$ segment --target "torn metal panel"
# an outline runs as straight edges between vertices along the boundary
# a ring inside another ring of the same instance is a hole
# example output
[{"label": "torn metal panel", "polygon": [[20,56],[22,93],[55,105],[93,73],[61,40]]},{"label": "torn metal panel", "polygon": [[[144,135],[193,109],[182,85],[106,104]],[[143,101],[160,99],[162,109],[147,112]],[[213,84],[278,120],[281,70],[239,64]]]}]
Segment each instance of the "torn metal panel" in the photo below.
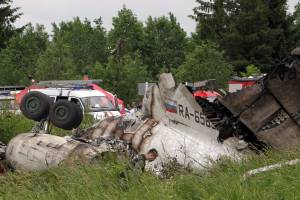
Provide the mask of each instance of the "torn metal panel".
[{"label": "torn metal panel", "polygon": [[254,134],[258,131],[273,118],[273,117],[281,108],[279,104],[276,101],[271,95],[266,94],[262,96],[246,110],[241,114],[240,119]]},{"label": "torn metal panel", "polygon": [[227,130],[233,129],[236,136],[240,137],[247,138],[249,142],[253,141],[257,143],[256,139],[264,144],[266,144],[276,149],[288,149],[295,148],[300,142],[300,69],[299,60],[296,59],[289,67],[283,66],[278,67],[270,74],[262,79],[258,85],[250,87],[235,93],[230,94],[219,100],[219,101],[231,114],[226,113],[227,121],[223,125],[223,129],[225,126],[225,134]]},{"label": "torn metal panel", "polygon": [[151,87],[147,90],[147,91],[144,97],[143,101],[142,114],[142,118],[145,118],[150,117],[158,121],[161,120],[166,117],[165,112],[165,105],[163,104],[163,100],[161,99],[161,95],[159,87],[156,85]]},{"label": "torn metal panel", "polygon": [[159,82],[159,88],[160,88],[162,93],[166,92],[167,91],[174,91],[174,90],[176,86],[175,80],[174,79],[171,73],[164,73],[160,75]]},{"label": "torn metal panel", "polygon": [[[152,119],[147,119],[139,125],[135,131],[130,130],[130,132],[126,131],[124,132],[127,133],[131,133],[133,136],[131,140],[132,144],[132,146],[135,150],[139,152],[143,152],[144,148],[144,146],[152,135],[152,130],[158,123],[158,122]],[[146,153],[145,151],[144,153]]]},{"label": "torn metal panel", "polygon": [[291,68],[280,68],[278,69],[270,75],[267,81],[267,87],[276,99],[284,108],[289,114],[298,124],[300,127],[300,68],[298,71],[297,69],[297,65],[292,65]]},{"label": "torn metal panel", "polygon": [[243,111],[247,109],[260,97],[263,90],[263,86],[259,84],[252,87],[249,87],[234,93],[232,93],[228,95],[223,98],[219,98],[219,101],[227,108],[232,112],[234,116],[236,116],[240,115]]},{"label": "torn metal panel", "polygon": [[300,135],[300,128],[289,118],[280,124],[276,124],[272,125],[275,127],[260,131],[259,132],[255,134],[259,140],[264,142],[272,147],[272,148],[281,150],[286,149],[293,149],[297,147],[299,143]]},{"label": "torn metal panel", "polygon": [[111,138],[115,137],[116,138],[120,138],[123,134],[123,128],[124,130],[121,117],[112,117],[100,121],[88,128],[81,131],[74,131],[73,136],[77,139],[87,141],[102,138]]}]

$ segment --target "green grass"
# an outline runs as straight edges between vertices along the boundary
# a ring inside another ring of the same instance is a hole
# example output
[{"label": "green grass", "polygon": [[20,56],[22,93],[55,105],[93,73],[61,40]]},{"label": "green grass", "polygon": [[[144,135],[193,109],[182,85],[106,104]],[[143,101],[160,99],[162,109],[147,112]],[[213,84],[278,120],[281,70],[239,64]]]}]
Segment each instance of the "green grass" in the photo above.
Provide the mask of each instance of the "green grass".
[{"label": "green grass", "polygon": [[34,124],[34,122],[28,119],[27,119],[21,115],[15,115],[9,112],[5,112],[0,114],[0,141],[5,142],[3,143],[8,143],[10,140],[12,138],[18,134],[20,133],[24,133],[29,132],[32,128]]},{"label": "green grass", "polygon": [[128,189],[124,190],[118,178],[118,174],[125,168],[124,164],[113,161],[113,159],[103,160],[96,164],[92,165],[84,165],[62,166],[45,171],[39,172],[22,172],[8,173],[0,178],[0,199],[42,199],[48,200],[53,199],[86,199],[138,199],[148,200],[157,199],[252,199],[300,199],[300,166],[288,167],[259,175],[243,180],[243,175],[247,170],[284,160],[291,159],[297,157],[297,153],[270,153],[270,155],[256,156],[249,158],[245,161],[238,163],[227,160],[217,163],[214,168],[200,173],[190,172],[183,170],[178,171],[171,177],[162,179],[149,173],[146,173],[139,177],[131,173],[128,184]]},{"label": "green grass", "polygon": [[[257,175],[244,180],[243,175],[246,171],[267,165],[294,159],[299,157],[300,149],[293,152],[267,152],[266,154],[249,156],[239,162],[235,162],[225,159],[215,163],[214,167],[201,172],[193,172],[186,170],[180,170],[170,169],[172,175],[167,178],[161,178],[150,173],[145,173],[140,176],[134,174],[130,174],[128,184],[125,190],[120,181],[117,175],[127,167],[124,161],[118,161],[114,158],[109,157],[101,160],[97,163],[92,165],[77,164],[61,166],[44,171],[36,172],[10,172],[0,177],[0,199],[33,200],[37,199],[42,200],[73,200],[82,199],[86,200],[93,199],[133,199],[142,200],[165,199],[238,199],[300,199],[300,165],[288,167]],[[6,130],[7,135],[5,138],[11,137],[8,133],[16,134],[15,131],[19,131],[23,132],[26,128],[30,128],[26,119],[22,119],[17,116],[16,119],[12,118],[5,119],[6,123],[0,119],[0,125],[12,130]],[[21,124],[25,125],[22,131]]]}]

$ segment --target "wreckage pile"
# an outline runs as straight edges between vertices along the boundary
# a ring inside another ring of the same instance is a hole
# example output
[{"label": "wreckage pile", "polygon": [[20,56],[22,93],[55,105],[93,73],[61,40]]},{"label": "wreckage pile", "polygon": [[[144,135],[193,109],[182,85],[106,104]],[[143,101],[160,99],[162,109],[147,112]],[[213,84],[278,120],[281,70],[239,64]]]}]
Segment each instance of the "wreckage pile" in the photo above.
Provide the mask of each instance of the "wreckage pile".
[{"label": "wreckage pile", "polygon": [[267,147],[278,149],[289,149],[294,148],[299,144],[300,128],[300,48],[292,52],[295,60],[291,65],[278,67],[266,77],[262,78],[259,84],[219,98],[212,102],[202,100],[196,101],[189,88],[183,84],[176,85],[171,74],[162,74],[158,84],[149,88],[144,97],[142,112],[134,119],[128,119],[120,117],[110,118],[98,122],[91,127],[84,130],[74,130],[74,135],[65,138],[47,134],[37,133],[29,133],[21,134],[11,140],[6,149],[6,158],[15,169],[36,170],[45,169],[49,167],[56,166],[63,162],[78,159],[88,162],[98,159],[102,153],[110,151],[126,152],[131,151],[143,154],[152,149],[156,149],[159,155],[155,161],[147,164],[147,169],[160,170],[164,164],[172,159],[182,166],[200,169],[223,156],[230,157],[234,159],[238,158],[250,150],[258,151]]},{"label": "wreckage pile", "polygon": [[300,127],[300,47],[291,52],[295,59],[295,60],[290,66],[279,66],[271,73],[260,81],[260,84],[245,89],[236,93],[231,94],[218,101],[231,113],[225,117],[227,126],[228,127],[223,127],[220,132],[220,137],[225,139],[229,136],[237,136],[257,146],[263,143],[268,146],[275,149],[292,149],[299,145]]}]

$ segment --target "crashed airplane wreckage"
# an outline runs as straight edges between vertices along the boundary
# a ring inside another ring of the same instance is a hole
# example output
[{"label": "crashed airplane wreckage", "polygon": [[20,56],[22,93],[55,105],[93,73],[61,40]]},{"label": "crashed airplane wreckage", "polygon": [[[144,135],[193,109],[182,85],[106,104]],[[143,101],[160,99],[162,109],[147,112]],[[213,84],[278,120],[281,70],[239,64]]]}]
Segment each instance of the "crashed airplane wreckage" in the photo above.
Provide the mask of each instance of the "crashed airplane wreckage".
[{"label": "crashed airplane wreckage", "polygon": [[63,161],[78,159],[89,162],[99,157],[101,153],[108,151],[115,151],[115,146],[118,146],[117,151],[125,151],[132,149],[141,154],[145,153],[154,148],[158,151],[159,156],[154,162],[148,163],[148,168],[152,169],[161,167],[172,158],[181,165],[199,169],[210,165],[211,161],[218,160],[222,155],[236,159],[245,152],[252,150],[256,152],[267,147],[273,148],[278,150],[295,148],[299,144],[300,128],[300,47],[292,52],[295,60],[291,65],[278,67],[256,85],[219,98],[213,102],[202,99],[195,99],[191,92],[192,88],[182,84],[176,85],[171,74],[161,74],[159,83],[149,88],[144,97],[142,113],[133,120],[127,120],[119,117],[103,120],[84,130],[76,130],[73,136],[65,138],[46,134],[36,133],[21,134],[12,139],[6,148],[6,158],[16,169],[37,170],[59,165]]},{"label": "crashed airplane wreckage", "polygon": [[118,143],[117,151],[126,151],[129,147],[141,154],[147,153],[151,149],[157,149],[159,157],[148,166],[159,170],[163,163],[168,162],[175,157],[177,162],[182,165],[197,168],[207,165],[210,160],[215,160],[222,156],[234,156],[238,151],[231,145],[225,144],[218,142],[218,131],[213,125],[205,116],[200,105],[195,100],[193,96],[186,86],[181,84],[176,88],[175,82],[171,74],[162,74],[160,78],[159,84],[149,89],[145,95],[143,105],[143,110],[140,116],[133,120],[127,120],[119,117],[103,120],[84,130],[75,130],[73,136],[65,138],[47,134],[33,133],[21,134],[12,139],[7,146],[6,154],[6,158],[16,169],[35,170],[56,166],[62,162],[77,159],[82,159],[89,162],[98,157],[99,154],[109,151],[115,151],[115,143]]}]

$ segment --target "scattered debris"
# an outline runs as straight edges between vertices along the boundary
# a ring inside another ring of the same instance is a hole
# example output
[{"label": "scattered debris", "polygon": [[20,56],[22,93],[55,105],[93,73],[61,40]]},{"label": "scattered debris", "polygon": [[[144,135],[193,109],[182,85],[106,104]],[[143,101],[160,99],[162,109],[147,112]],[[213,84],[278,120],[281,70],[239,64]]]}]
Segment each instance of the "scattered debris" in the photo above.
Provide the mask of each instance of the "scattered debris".
[{"label": "scattered debris", "polygon": [[[293,62],[289,67],[281,66],[277,68],[267,76],[261,80],[260,84],[258,84],[240,91],[228,95],[223,98],[219,98],[219,102],[226,108],[221,111],[226,114],[224,125],[228,123],[228,126],[223,126],[220,132],[220,137],[225,140],[227,137],[236,136],[258,147],[266,145],[276,149],[293,149],[299,144],[300,128],[300,119],[298,116],[300,112],[300,66],[297,62]],[[228,110],[225,113],[223,110]]]},{"label": "scattered debris", "polygon": [[0,160],[4,160],[5,159],[6,145],[4,143],[0,142]]},{"label": "scattered debris", "polygon": [[277,169],[283,168],[283,167],[296,165],[300,163],[300,160],[298,159],[294,159],[296,160],[292,160],[284,163],[280,163],[272,165],[270,165],[263,167],[257,169],[251,170],[245,173],[243,177],[245,179],[251,176],[269,171],[271,171]]}]

